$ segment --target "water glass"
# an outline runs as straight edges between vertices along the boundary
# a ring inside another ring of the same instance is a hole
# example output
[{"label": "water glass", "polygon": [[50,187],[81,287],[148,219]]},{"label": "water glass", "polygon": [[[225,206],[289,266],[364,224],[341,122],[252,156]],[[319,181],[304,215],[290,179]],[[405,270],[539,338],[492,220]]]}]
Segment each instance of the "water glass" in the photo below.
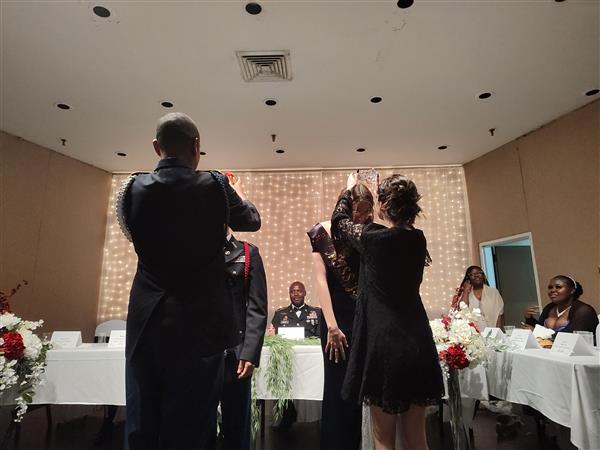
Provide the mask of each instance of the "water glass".
[{"label": "water glass", "polygon": [[507,336],[511,336],[512,333],[515,328],[515,326],[504,326],[504,331],[506,335]]},{"label": "water glass", "polygon": [[592,348],[594,345],[594,340],[593,333],[589,331],[574,331],[574,334],[577,334],[581,336],[584,341],[586,341]]}]

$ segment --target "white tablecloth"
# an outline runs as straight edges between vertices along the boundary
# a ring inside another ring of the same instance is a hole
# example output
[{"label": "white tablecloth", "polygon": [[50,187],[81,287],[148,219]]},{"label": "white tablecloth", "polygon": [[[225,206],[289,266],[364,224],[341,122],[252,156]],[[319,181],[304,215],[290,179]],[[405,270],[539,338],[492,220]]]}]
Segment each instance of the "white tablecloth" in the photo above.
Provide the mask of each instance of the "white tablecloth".
[{"label": "white tablecloth", "polygon": [[[323,368],[323,359],[321,347],[317,345],[305,346],[293,346],[295,356],[293,365],[292,388],[292,398],[304,400],[322,400],[324,379]],[[276,398],[267,390],[265,381],[266,369],[270,355],[270,348],[265,347],[262,352],[259,372],[256,380],[257,398],[271,400]]]},{"label": "white tablecloth", "polygon": [[32,403],[47,404],[80,404],[125,405],[125,356],[123,348],[108,348],[106,344],[83,344],[79,347],[74,349],[58,349],[47,351],[47,365],[44,377],[44,384],[38,388]]},{"label": "white tablecloth", "polygon": [[[488,394],[512,402],[531,406],[552,420],[571,429],[571,442],[579,448],[589,450],[600,450],[600,357],[571,357],[561,356],[544,349],[493,353],[487,369],[481,367],[464,371],[461,375],[462,396],[479,399],[488,399]],[[102,404],[125,405],[125,366],[124,349],[107,348],[107,344],[84,344],[76,349],[52,350],[48,352],[45,385],[39,387],[33,403],[68,404]],[[323,387],[323,362],[320,346],[296,346],[292,382],[294,399],[321,400]],[[273,399],[273,395],[266,390],[264,369],[258,373],[257,386],[258,398]],[[265,368],[271,351],[264,347],[260,366]]]},{"label": "white tablecloth", "polygon": [[600,356],[588,357],[562,356],[545,349],[531,349],[518,352],[511,351],[494,353],[487,369],[488,388],[490,395],[512,402],[531,406],[553,421],[571,429],[571,442],[580,449],[600,450]]},{"label": "white tablecloth", "polygon": [[[44,384],[38,388],[33,403],[44,404],[94,404],[125,405],[125,357],[123,348],[108,348],[106,344],[83,344],[76,349],[62,349],[50,350],[47,355],[47,365]],[[293,389],[292,397],[296,399],[311,400],[321,400],[323,387],[323,360],[320,346],[294,346],[294,360],[292,385]],[[265,375],[266,369],[258,371],[257,386],[257,397],[261,399],[274,399],[272,395],[266,388]],[[264,347],[261,356],[261,367],[266,368],[271,349]]]}]

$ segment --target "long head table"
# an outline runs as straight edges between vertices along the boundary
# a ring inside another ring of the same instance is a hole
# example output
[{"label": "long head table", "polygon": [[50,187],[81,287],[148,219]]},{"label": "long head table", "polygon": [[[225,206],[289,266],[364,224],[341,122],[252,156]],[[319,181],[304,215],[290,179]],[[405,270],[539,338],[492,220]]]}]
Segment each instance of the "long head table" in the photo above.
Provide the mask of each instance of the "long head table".
[{"label": "long head table", "polygon": [[[47,365],[43,385],[39,387],[34,398],[34,404],[92,404],[125,405],[125,357],[123,348],[108,348],[107,344],[83,344],[76,349],[60,349],[50,350],[47,354]],[[321,400],[323,387],[323,364],[321,346],[294,346],[295,358],[293,368],[293,399]],[[265,370],[259,370],[257,381],[257,397],[261,399],[274,399],[275,397],[266,389]],[[261,357],[261,368],[266,368],[270,355],[270,348],[264,347]]]},{"label": "long head table", "polygon": [[[571,429],[571,441],[580,449],[600,449],[600,355],[596,357],[565,357],[543,349],[535,350],[493,352],[487,368],[479,367],[461,373],[461,387],[463,395],[473,398],[486,399],[490,395],[512,402],[531,406],[552,420]],[[39,387],[33,403],[41,404],[102,404],[125,405],[125,358],[123,348],[108,348],[106,344],[84,344],[76,349],[57,349],[48,352],[44,386]],[[293,399],[321,400],[323,385],[323,360],[320,346],[296,346],[293,370]],[[266,389],[265,370],[270,354],[270,348],[264,348],[257,380],[257,394],[260,399],[274,399],[273,395]]]}]

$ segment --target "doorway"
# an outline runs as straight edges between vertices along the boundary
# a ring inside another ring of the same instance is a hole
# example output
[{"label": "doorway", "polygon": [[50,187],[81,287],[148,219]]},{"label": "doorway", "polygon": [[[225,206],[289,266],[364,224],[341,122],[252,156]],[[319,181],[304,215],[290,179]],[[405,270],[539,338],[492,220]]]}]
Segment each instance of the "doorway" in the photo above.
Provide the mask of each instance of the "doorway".
[{"label": "doorway", "polygon": [[535,304],[541,306],[541,301],[531,233],[521,234],[479,244],[482,267],[486,274],[490,285],[499,290],[504,301],[504,324],[509,325],[519,325],[523,320],[523,314],[526,307]]}]

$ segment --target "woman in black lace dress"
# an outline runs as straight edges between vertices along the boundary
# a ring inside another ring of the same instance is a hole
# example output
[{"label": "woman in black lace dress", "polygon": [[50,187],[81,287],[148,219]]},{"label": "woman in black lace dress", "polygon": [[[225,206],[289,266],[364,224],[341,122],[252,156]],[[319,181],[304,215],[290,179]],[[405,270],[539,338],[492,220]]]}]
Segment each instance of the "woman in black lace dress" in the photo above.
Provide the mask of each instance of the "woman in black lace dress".
[{"label": "woman in black lace dress", "polygon": [[[378,189],[380,216],[393,224],[390,228],[377,224],[362,225],[352,222],[352,198],[349,189],[339,197],[332,219],[332,232],[335,244],[348,241],[361,255],[357,308],[353,328],[354,339],[342,392],[343,398],[370,404],[373,423],[373,431],[376,449],[394,449],[396,424],[398,413],[405,447],[412,450],[427,450],[425,430],[425,406],[436,403],[443,396],[443,382],[437,354],[427,316],[419,295],[419,288],[428,256],[425,238],[421,230],[413,228],[415,218],[421,210],[418,204],[420,197],[413,182],[399,174],[385,179]],[[352,188],[357,181],[354,174],[348,178],[348,189]]]},{"label": "woman in black lace dress", "polygon": [[[352,329],[358,285],[359,254],[348,245],[339,245],[337,252],[330,237],[331,222],[326,222],[315,225],[308,233],[312,247],[313,264],[316,282],[323,314],[321,325],[321,340],[324,357],[324,384],[320,444],[321,450],[359,450],[361,439],[362,407],[355,402],[346,401],[341,398],[341,389],[347,366],[346,354],[352,341]],[[374,202],[372,194],[364,184],[357,184],[352,190],[353,206],[352,219],[357,223],[370,223],[373,219],[373,208]]]}]

